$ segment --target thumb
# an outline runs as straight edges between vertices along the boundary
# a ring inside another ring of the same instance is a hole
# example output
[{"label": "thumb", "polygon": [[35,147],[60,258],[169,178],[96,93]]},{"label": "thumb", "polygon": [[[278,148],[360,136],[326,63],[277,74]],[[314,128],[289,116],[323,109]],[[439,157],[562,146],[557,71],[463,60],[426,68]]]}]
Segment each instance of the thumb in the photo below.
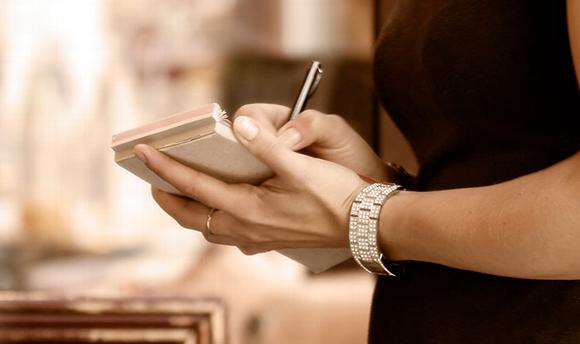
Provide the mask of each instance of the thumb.
[{"label": "thumb", "polygon": [[291,174],[298,166],[300,158],[300,154],[294,152],[289,148],[279,142],[273,133],[261,127],[261,124],[249,117],[243,116],[238,116],[235,120],[233,126],[234,132],[242,144],[255,156],[267,165],[277,174]]}]

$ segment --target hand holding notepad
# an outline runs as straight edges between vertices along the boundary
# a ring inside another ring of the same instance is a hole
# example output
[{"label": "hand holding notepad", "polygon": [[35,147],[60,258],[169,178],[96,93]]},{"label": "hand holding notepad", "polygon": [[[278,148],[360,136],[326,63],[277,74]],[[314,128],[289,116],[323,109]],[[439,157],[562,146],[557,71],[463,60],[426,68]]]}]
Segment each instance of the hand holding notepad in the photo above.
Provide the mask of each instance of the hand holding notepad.
[{"label": "hand holding notepad", "polygon": [[[178,114],[114,136],[113,145],[116,160],[118,164],[160,189],[171,193],[189,196],[183,191],[183,187],[175,188],[175,182],[171,183],[152,171],[135,156],[133,146],[144,143],[197,172],[214,177],[228,185],[249,184],[259,184],[275,175],[271,168],[241,144],[232,130],[231,124],[217,104],[210,104],[185,113]],[[336,248],[314,248],[304,249],[281,249],[280,252],[304,264],[314,271],[322,271],[351,257],[348,249]],[[199,209],[201,219],[196,228],[202,230],[208,210],[205,206],[196,206],[192,208]],[[248,205],[254,197],[241,195],[234,206],[240,209]],[[268,208],[275,206],[271,203],[258,204],[265,217],[269,217]],[[298,215],[287,221],[292,221],[295,227],[303,226],[303,219]],[[217,197],[230,197],[216,189],[210,191]],[[193,186],[201,182],[193,177],[186,182]],[[354,172],[347,170],[348,177],[353,177]],[[289,210],[298,204],[286,204]],[[212,204],[219,209],[226,204]],[[352,181],[360,182],[356,176]],[[306,171],[299,170],[300,175]],[[306,157],[296,153],[292,153],[302,157]],[[232,230],[238,226],[233,224]],[[206,187],[209,183],[202,182]],[[211,203],[217,200],[205,201]],[[302,202],[297,198],[296,202]]]}]

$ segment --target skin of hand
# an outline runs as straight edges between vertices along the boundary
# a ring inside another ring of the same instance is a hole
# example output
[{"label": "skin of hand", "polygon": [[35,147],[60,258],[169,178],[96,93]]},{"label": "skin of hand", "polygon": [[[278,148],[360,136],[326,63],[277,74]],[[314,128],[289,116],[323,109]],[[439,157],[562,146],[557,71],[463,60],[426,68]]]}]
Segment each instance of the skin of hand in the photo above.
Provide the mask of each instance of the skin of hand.
[{"label": "skin of hand", "polygon": [[339,115],[327,114],[314,110],[306,110],[293,120],[288,122],[289,107],[273,104],[249,104],[241,107],[234,115],[234,119],[240,115],[250,117],[272,130],[277,130],[278,139],[285,145],[295,151],[302,151],[308,155],[334,162],[353,170],[359,174],[377,181],[386,181],[390,179],[389,171],[382,160],[362,137]]},{"label": "skin of hand", "polygon": [[[185,166],[147,145],[139,145],[134,148],[135,154],[154,172],[188,197],[180,197],[153,188],[153,197],[159,205],[183,227],[200,230],[209,242],[237,246],[247,255],[282,248],[305,248],[348,247],[348,216],[353,199],[366,184],[354,171],[336,163],[294,152],[276,136],[276,128],[282,121],[273,121],[269,114],[256,111],[252,117],[238,115],[234,121],[234,131],[240,141],[248,150],[272,169],[276,175],[258,186],[243,184],[228,184]],[[219,209],[213,213],[209,232],[205,227],[210,208]]]}]

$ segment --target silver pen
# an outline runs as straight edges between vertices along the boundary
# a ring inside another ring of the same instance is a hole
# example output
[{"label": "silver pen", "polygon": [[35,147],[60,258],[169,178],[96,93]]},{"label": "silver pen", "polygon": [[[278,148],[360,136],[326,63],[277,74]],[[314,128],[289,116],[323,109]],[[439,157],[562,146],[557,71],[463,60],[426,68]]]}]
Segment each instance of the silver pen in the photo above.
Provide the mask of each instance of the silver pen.
[{"label": "silver pen", "polygon": [[323,73],[322,64],[318,61],[313,61],[310,67],[307,72],[301,88],[294,105],[291,111],[289,116],[289,120],[295,119],[304,109],[308,101],[312,96],[316,90],[320,82]]}]

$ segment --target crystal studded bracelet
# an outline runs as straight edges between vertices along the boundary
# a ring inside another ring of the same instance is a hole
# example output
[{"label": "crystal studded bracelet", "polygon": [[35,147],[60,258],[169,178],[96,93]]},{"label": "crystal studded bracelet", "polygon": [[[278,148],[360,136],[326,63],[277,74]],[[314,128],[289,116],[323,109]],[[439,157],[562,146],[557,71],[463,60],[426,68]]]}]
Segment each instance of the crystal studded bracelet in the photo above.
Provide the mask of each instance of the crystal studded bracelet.
[{"label": "crystal studded bracelet", "polygon": [[395,276],[395,273],[390,269],[386,265],[383,261],[383,255],[379,250],[377,237],[379,216],[382,207],[385,201],[400,191],[402,187],[396,184],[387,184],[375,183],[364,188],[358,195],[353,202],[351,208],[349,224],[349,239],[351,251],[354,258],[361,267],[368,272],[382,275]]}]

